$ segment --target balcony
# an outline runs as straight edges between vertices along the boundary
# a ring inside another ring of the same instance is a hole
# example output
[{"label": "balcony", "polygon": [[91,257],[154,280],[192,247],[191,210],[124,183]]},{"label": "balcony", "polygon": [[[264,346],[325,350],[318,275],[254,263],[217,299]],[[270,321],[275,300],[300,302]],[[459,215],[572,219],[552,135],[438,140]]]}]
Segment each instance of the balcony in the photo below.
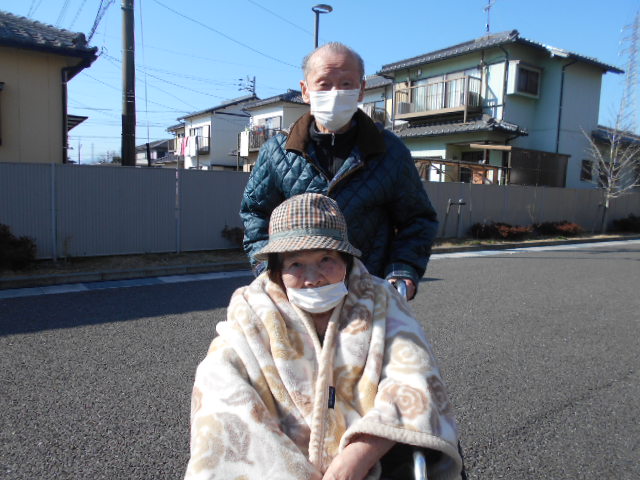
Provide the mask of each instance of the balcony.
[{"label": "balcony", "polygon": [[249,151],[255,151],[259,150],[266,141],[274,136],[281,131],[281,129],[267,128],[260,126],[253,126],[249,131]]},{"label": "balcony", "polygon": [[375,103],[366,103],[360,108],[375,122],[381,123],[383,125],[387,125],[387,115],[384,107],[377,106]]},{"label": "balcony", "polygon": [[[210,151],[210,137],[206,136],[189,136],[186,141],[184,137],[180,137],[169,140],[169,152],[178,155],[207,155]],[[196,145],[197,147],[197,153],[196,150]]]},{"label": "balcony", "polygon": [[464,122],[466,122],[468,113],[481,111],[482,102],[480,93],[481,87],[481,81],[478,77],[464,76],[464,77],[426,84],[396,89],[395,94],[395,118],[401,120],[409,120],[431,116],[458,113],[462,113]]}]

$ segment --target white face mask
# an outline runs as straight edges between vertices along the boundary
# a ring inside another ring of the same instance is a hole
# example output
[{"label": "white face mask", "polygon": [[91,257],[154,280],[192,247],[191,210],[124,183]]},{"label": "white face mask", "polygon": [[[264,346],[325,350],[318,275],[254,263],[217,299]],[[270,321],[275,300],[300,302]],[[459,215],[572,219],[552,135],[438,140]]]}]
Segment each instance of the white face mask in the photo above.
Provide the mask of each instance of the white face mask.
[{"label": "white face mask", "polygon": [[288,297],[291,303],[310,313],[321,313],[326,312],[338,305],[338,303],[349,293],[343,280],[339,282],[316,288],[286,288]]},{"label": "white face mask", "polygon": [[348,124],[356,111],[358,100],[360,93],[360,89],[352,90],[309,91],[310,103],[310,112],[319,123],[330,131],[336,131]]}]

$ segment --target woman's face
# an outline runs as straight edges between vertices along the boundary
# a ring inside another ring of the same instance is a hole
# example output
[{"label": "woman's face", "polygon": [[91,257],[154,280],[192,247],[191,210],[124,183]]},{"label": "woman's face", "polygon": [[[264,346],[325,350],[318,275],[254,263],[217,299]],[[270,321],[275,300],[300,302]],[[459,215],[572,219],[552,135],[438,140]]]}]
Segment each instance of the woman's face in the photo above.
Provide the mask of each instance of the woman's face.
[{"label": "woman's face", "polygon": [[344,280],[346,275],[347,265],[345,261],[339,252],[332,250],[306,250],[297,252],[288,252],[283,254],[282,269],[282,280],[285,287],[290,288],[315,288],[339,282]]}]

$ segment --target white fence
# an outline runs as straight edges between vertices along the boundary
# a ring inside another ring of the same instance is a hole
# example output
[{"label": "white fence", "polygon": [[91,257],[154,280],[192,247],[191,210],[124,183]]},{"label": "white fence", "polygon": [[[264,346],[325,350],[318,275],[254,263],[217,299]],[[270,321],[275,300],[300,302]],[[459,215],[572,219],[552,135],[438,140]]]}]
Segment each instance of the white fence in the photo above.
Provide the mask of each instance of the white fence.
[{"label": "white fence", "polygon": [[[223,229],[241,228],[242,224],[238,214],[242,193],[248,178],[248,173],[233,172],[159,169],[113,166],[91,166],[0,163],[0,223],[8,225],[16,236],[27,235],[36,240],[39,258],[49,258],[190,251],[235,248],[237,244],[222,236]],[[535,222],[567,220],[576,222],[588,231],[597,228],[601,217],[601,196],[597,190],[580,190],[538,187],[477,185],[457,183],[427,183],[427,190],[440,219],[439,237],[463,236],[472,224],[485,221],[500,221],[516,225],[527,225]],[[640,192],[617,199],[611,206],[609,219],[613,220],[633,214],[640,215]]]}]

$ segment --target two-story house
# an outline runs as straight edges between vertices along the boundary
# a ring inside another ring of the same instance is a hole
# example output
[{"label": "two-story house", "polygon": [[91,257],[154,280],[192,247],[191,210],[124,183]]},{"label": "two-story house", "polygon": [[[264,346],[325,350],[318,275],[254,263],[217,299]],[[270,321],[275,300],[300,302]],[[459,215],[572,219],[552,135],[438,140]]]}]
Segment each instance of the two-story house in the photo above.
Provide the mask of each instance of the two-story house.
[{"label": "two-story house", "polygon": [[380,123],[386,127],[390,127],[392,109],[393,83],[391,79],[376,75],[369,75],[365,77],[365,90],[363,100],[358,104],[359,108],[369,115],[374,121]]},{"label": "two-story house", "polygon": [[76,75],[95,61],[97,48],[89,47],[83,34],[68,31],[5,12],[0,13],[0,162],[63,163],[68,161],[68,131],[88,117],[67,114],[67,83]]},{"label": "two-story house", "polygon": [[409,148],[427,179],[433,181],[541,185],[580,188],[594,185],[581,178],[581,165],[588,149],[588,139],[584,136],[597,129],[602,75],[608,72],[623,73],[620,69],[585,56],[525,39],[517,30],[484,36],[464,43],[385,65],[377,74],[392,80],[391,109],[391,124]]},{"label": "two-story house", "polygon": [[220,170],[236,170],[238,166],[238,159],[234,153],[237,149],[239,135],[245,128],[249,120],[249,114],[242,109],[249,103],[254,101],[258,98],[252,94],[227,101],[219,105],[178,118],[179,124],[166,129],[175,136],[170,153],[177,157],[176,161],[179,166],[185,168]]},{"label": "two-story house", "polygon": [[250,115],[249,124],[241,134],[239,144],[239,153],[243,160],[243,171],[250,171],[255,163],[261,146],[270,138],[283,129],[287,129],[297,120],[309,110],[309,105],[304,102],[300,91],[290,89],[284,93],[246,104],[243,109]]},{"label": "two-story house", "polygon": [[[175,160],[172,158],[168,158],[169,149],[173,142],[173,139],[163,139],[139,145],[136,146],[136,166],[165,166],[165,161],[170,163]],[[175,161],[172,166],[175,168]]]}]

